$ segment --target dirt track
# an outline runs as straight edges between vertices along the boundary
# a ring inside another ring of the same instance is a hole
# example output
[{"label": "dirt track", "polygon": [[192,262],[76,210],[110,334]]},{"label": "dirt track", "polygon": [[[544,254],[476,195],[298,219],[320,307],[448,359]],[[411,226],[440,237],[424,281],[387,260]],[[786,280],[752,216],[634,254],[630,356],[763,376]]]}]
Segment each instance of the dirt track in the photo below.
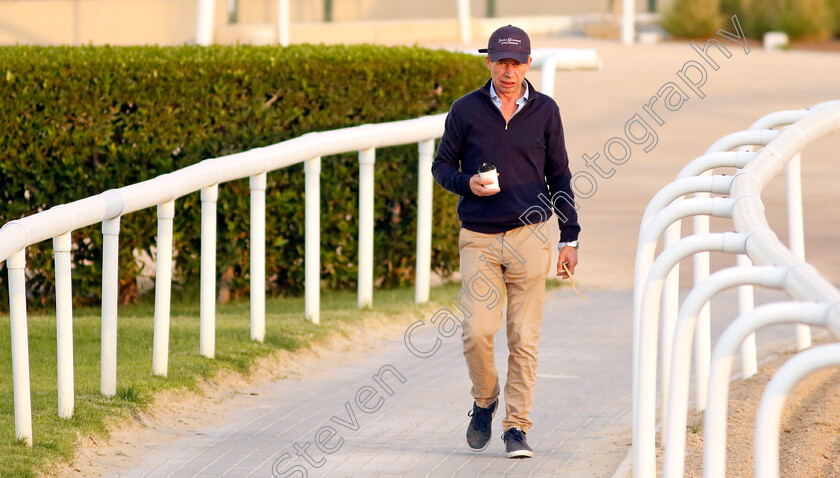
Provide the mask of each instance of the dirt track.
[{"label": "dirt track", "polygon": [[[788,478],[826,478],[840,476],[840,387],[840,369],[834,368],[817,372],[798,385],[788,399],[783,417],[780,441],[780,452],[781,476]],[[754,426],[760,398],[768,382],[780,365],[793,354],[789,351],[771,359],[761,367],[758,374],[745,381],[738,379],[732,384],[730,394],[727,445],[727,478],[752,478],[754,474]],[[696,426],[687,432],[686,463],[686,478],[702,478],[703,445],[702,432],[702,414],[695,413],[687,422]]]}]

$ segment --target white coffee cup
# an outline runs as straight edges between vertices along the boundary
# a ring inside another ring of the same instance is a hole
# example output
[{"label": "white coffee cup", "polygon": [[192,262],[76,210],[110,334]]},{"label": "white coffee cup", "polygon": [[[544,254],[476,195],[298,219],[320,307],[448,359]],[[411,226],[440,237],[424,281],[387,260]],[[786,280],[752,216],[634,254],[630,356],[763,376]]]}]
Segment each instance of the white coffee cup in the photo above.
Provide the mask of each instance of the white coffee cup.
[{"label": "white coffee cup", "polygon": [[500,190],[497,172],[496,168],[494,164],[485,162],[478,168],[478,172],[479,176],[483,179],[491,179],[493,183],[484,185],[487,189],[494,190]]}]

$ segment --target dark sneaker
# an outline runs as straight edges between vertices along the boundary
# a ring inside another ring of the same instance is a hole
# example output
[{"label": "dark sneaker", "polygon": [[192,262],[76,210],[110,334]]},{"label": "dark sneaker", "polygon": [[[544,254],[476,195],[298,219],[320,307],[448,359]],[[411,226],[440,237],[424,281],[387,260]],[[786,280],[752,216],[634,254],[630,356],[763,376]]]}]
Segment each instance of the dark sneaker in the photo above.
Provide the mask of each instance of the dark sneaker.
[{"label": "dark sneaker", "polygon": [[528,458],[533,457],[533,452],[526,442],[525,433],[518,428],[511,428],[504,432],[502,439],[505,442],[507,455],[508,458]]},{"label": "dark sneaker", "polygon": [[473,451],[478,452],[483,451],[488,446],[491,436],[491,426],[494,415],[498,405],[498,398],[489,408],[479,408],[475,402],[472,410],[467,415],[472,417],[466,434],[467,442],[469,446]]}]

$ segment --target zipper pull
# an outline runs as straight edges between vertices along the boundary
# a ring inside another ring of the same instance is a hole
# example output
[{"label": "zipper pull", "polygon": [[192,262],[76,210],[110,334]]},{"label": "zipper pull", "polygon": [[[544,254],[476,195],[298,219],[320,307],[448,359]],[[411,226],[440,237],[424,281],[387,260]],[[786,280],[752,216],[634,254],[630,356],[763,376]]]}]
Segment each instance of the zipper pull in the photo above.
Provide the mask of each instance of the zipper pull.
[{"label": "zipper pull", "polygon": [[505,131],[506,129],[507,131],[508,127],[509,121],[506,121]]}]

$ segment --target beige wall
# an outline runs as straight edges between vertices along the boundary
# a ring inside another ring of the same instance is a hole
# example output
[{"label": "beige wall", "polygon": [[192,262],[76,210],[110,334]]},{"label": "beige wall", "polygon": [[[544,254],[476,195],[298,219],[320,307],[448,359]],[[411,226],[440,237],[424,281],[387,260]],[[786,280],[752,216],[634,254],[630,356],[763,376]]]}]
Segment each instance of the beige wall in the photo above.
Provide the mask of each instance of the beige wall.
[{"label": "beige wall", "polygon": [[[274,23],[277,19],[277,0],[238,0],[238,23]],[[289,0],[291,22],[315,22],[322,21],[324,10],[324,4],[323,0]],[[217,2],[226,3],[226,0],[216,0]],[[342,0],[334,0],[335,3]]]},{"label": "beige wall", "polygon": [[85,44],[89,43],[122,45],[129,44],[180,44],[191,40],[195,37],[196,5],[195,0],[7,0],[0,2],[0,44]]},{"label": "beige wall", "polygon": [[[119,45],[142,44],[176,45],[193,41],[195,34],[197,0],[0,0],[0,44],[108,44]],[[347,30],[338,24],[342,22],[368,20],[456,19],[456,0],[333,0],[334,30]],[[498,16],[573,15],[606,12],[608,0],[496,0],[496,12]],[[239,26],[263,24],[262,29],[275,27],[277,15],[277,0],[239,0],[238,20]],[[324,0],[290,0],[293,31],[296,23],[321,22],[324,11]],[[227,0],[216,0],[216,21],[220,27],[227,23]],[[473,18],[481,18],[485,14],[486,0],[470,0]],[[218,39],[224,41],[230,38],[230,34],[219,27]],[[638,11],[646,11],[647,0],[636,0]],[[263,31],[259,37],[273,40],[273,35]],[[307,41],[319,42],[319,38],[311,38],[307,35]],[[417,22],[416,27],[423,28],[423,22]],[[669,0],[659,0],[660,5]]]},{"label": "beige wall", "polygon": [[[457,0],[333,0],[333,21],[344,21],[426,18],[446,18],[455,17],[457,10]],[[496,0],[496,16],[575,15],[608,12],[609,0]],[[276,8],[277,0],[239,0],[239,17],[241,22],[249,23],[272,22],[276,16]],[[324,0],[290,0],[291,20],[299,22],[307,22],[322,21],[324,13]],[[486,0],[470,0],[471,15],[482,18],[486,13]],[[644,12],[647,8],[647,0],[636,0],[637,11]],[[658,0],[659,5],[671,0]]]}]

